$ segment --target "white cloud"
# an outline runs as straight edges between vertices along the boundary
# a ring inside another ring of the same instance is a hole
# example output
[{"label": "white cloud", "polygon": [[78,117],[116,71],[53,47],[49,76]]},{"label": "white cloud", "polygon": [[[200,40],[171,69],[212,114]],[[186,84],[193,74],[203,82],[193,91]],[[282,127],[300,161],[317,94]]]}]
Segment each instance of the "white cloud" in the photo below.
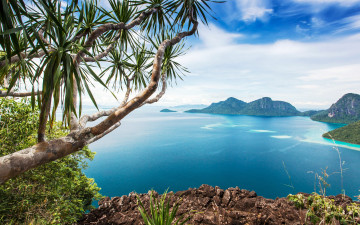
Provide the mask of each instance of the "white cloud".
[{"label": "white cloud", "polygon": [[201,39],[203,44],[207,46],[213,46],[211,47],[228,45],[232,43],[237,39],[244,37],[244,35],[235,33],[229,33],[219,28],[212,24],[208,24],[210,25],[208,27],[200,23],[199,27],[199,31],[201,35]]},{"label": "white cloud", "polygon": [[[185,76],[184,81],[180,81],[173,87],[169,87],[165,95],[157,105],[208,104],[226,99],[231,96],[248,102],[266,96],[270,97],[275,100],[281,100],[290,102],[298,108],[317,109],[325,109],[347,92],[359,93],[360,72],[360,34],[319,42],[302,42],[287,40],[282,40],[268,44],[240,44],[233,41],[243,35],[226,32],[210,23],[210,29],[200,26],[200,42],[184,56],[180,58],[179,62],[190,70],[195,76]],[[111,94],[105,93],[101,87],[97,85],[93,90],[96,90],[95,97],[100,105],[112,106],[118,104]],[[84,99],[85,104],[91,104],[89,97]],[[118,93],[120,102],[124,93]]]},{"label": "white cloud", "polygon": [[325,22],[319,18],[315,17],[314,16],[311,20],[311,23],[312,27],[317,28],[323,27],[325,24]]},{"label": "white cloud", "polygon": [[238,9],[241,13],[241,18],[238,19],[240,19],[249,22],[253,22],[257,20],[257,19],[262,20],[266,20],[267,16],[273,13],[273,9],[272,9],[269,1],[265,0],[236,0],[236,4]]},{"label": "white cloud", "polygon": [[301,27],[301,25],[297,24],[295,29],[297,33],[307,36],[309,33],[310,29]]},{"label": "white cloud", "polygon": [[[248,102],[268,95],[274,99],[287,101],[300,108],[325,108],[346,93],[351,92],[359,93],[359,87],[360,77],[358,71],[360,71],[360,34],[321,42],[300,42],[288,40],[282,40],[269,44],[237,44],[233,42],[225,42],[220,46],[211,46],[200,30],[200,40],[204,43],[191,50],[188,54],[181,58],[181,63],[199,76],[187,77],[176,87],[170,89],[161,102],[173,105],[179,103],[183,104],[198,103],[207,104],[225,99],[232,96]],[[223,39],[231,39],[235,34],[222,31]],[[206,34],[208,36],[217,31],[213,29]]]},{"label": "white cloud", "polygon": [[293,0],[293,1],[302,3],[315,4],[319,5],[322,4],[338,4],[346,6],[350,6],[357,3],[360,3],[360,0]]},{"label": "white cloud", "polygon": [[341,20],[336,22],[337,23],[339,27],[335,32],[336,33],[347,32],[345,31],[359,30],[360,28],[360,15],[357,15],[353,16],[347,17]]},{"label": "white cloud", "polygon": [[315,81],[323,81],[338,82],[347,83],[356,82],[360,82],[360,64],[353,64],[351,65],[343,65],[335,67],[331,67],[322,69],[314,70],[308,72],[308,75],[300,77],[299,78],[300,80],[312,82]]}]

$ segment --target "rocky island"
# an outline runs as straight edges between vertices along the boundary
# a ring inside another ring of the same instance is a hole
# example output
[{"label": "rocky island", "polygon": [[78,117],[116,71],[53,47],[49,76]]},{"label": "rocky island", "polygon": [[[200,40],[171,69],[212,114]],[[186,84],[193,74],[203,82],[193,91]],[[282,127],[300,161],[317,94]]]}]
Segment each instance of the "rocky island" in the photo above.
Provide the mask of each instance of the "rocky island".
[{"label": "rocky island", "polygon": [[343,142],[360,145],[360,95],[352,93],[348,93],[342,97],[328,109],[313,115],[311,118],[313,120],[323,122],[337,123],[348,124],[348,125],[323,134],[323,138],[332,139]]},{"label": "rocky island", "polygon": [[289,103],[282,101],[274,101],[270,98],[266,97],[247,103],[243,101],[237,99],[233,97],[231,97],[226,100],[217,103],[213,103],[209,106],[203,109],[192,109],[185,112],[192,113],[201,113],[222,114],[243,115],[266,116],[299,116],[303,114]]},{"label": "rocky island", "polygon": [[178,112],[173,110],[167,109],[163,109],[159,112],[167,112],[165,113],[174,112]]},{"label": "rocky island", "polygon": [[322,122],[339,123],[347,124],[355,122],[360,120],[360,95],[352,93],[347,93],[349,94],[346,94],[342,97],[327,110],[325,110],[319,113],[312,116],[311,119]]}]

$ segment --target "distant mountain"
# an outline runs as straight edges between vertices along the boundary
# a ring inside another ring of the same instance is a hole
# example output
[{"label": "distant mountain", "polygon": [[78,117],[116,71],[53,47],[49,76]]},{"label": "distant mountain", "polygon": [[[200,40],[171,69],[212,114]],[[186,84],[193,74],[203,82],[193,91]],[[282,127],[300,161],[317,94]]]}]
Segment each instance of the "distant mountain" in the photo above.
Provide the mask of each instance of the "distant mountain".
[{"label": "distant mountain", "polygon": [[301,115],[304,116],[310,117],[312,116],[323,112],[327,110],[309,110],[307,111],[301,112]]},{"label": "distant mountain", "polygon": [[334,139],[340,141],[355,144],[359,144],[360,146],[360,121],[353,123],[343,127],[339,128],[336,129],[327,133],[323,134],[323,137],[330,139]]},{"label": "distant mountain", "polygon": [[159,112],[178,112],[173,110],[167,109],[163,109]]},{"label": "distant mountain", "polygon": [[194,109],[201,109],[206,107],[206,105],[200,104],[189,104],[185,105],[182,105],[172,106],[168,108],[172,110],[178,109],[176,110],[180,110],[187,109],[185,110]]},{"label": "distant mountain", "polygon": [[227,99],[227,100],[216,103],[213,103],[209,106],[203,109],[192,109],[185,112],[194,113],[205,113],[224,114],[239,114],[239,113],[247,104],[247,103],[232,97],[231,97]]},{"label": "distant mountain", "polygon": [[316,121],[326,122],[339,123],[350,123],[355,122],[360,120],[360,95],[351,93],[345,95],[341,98],[327,110],[324,111],[314,115],[310,118]]},{"label": "distant mountain", "polygon": [[225,114],[248,115],[267,116],[297,116],[301,114],[296,108],[289,103],[281,101],[273,101],[270,97],[265,97],[249,103],[242,101],[232,97],[231,97],[226,100],[216,103],[214,103],[207,107],[203,109],[193,109],[185,112],[194,113],[202,113]]},{"label": "distant mountain", "polygon": [[265,97],[260,99],[259,99],[249,103],[247,105],[242,112],[242,114],[249,115],[271,116],[293,116],[300,115],[300,112],[293,106],[289,103],[282,101],[274,101],[270,98],[269,97]]}]

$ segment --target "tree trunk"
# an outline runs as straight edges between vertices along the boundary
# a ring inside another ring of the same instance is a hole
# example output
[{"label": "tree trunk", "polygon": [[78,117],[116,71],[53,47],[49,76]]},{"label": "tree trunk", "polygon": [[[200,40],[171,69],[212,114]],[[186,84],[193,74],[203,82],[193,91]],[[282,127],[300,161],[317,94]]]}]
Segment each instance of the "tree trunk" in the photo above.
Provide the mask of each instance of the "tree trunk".
[{"label": "tree trunk", "polygon": [[[45,140],[45,138],[46,126],[50,112],[50,110],[52,99],[50,96],[47,100],[47,102],[45,98],[43,98],[43,100],[41,108],[39,120],[38,137],[38,143],[46,141]],[[52,93],[52,91],[50,94],[51,97]]]}]

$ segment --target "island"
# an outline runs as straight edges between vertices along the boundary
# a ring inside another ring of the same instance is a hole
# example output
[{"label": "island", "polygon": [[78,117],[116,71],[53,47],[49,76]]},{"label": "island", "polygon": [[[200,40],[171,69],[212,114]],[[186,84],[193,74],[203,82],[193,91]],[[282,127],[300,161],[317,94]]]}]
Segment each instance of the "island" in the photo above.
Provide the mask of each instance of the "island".
[{"label": "island", "polygon": [[324,134],[323,135],[324,138],[331,139],[343,142],[360,145],[360,121],[353,123],[348,125],[331,131]]},{"label": "island", "polygon": [[282,101],[274,101],[270,98],[266,97],[247,103],[243,101],[237,99],[233,97],[231,97],[226,100],[216,103],[212,103],[211,105],[203,109],[193,109],[184,112],[191,113],[201,113],[220,114],[243,115],[266,116],[300,116],[303,114],[294,107],[294,106],[289,103]]},{"label": "island", "polygon": [[338,123],[349,124],[360,120],[360,95],[352,93],[347,93],[349,94],[346,94],[342,97],[328,109],[311,116],[311,119],[315,121],[335,123]]},{"label": "island", "polygon": [[164,112],[168,113],[173,112],[178,112],[173,110],[167,109],[163,109],[159,112]]}]

